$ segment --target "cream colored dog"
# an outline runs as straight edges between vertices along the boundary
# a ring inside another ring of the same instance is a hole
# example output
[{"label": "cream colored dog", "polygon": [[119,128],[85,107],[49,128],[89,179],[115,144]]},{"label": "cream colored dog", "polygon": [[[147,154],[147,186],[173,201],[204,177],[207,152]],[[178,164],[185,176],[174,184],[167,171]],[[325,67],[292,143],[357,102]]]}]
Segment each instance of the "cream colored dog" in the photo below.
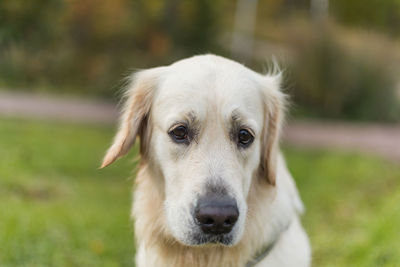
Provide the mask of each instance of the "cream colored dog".
[{"label": "cream colored dog", "polygon": [[296,187],[278,147],[279,137],[283,118],[285,98],[280,91],[280,73],[261,75],[233,61],[213,55],[204,55],[181,60],[169,66],[145,70],[135,74],[126,92],[126,101],[119,130],[103,161],[102,167],[109,165],[119,157],[127,153],[138,135],[141,140],[140,148],[141,162],[135,185],[133,212],[137,245],[136,267],[176,267],[273,266],[292,266],[301,267],[310,265],[310,249],[307,237],[301,225],[299,217],[303,209]]}]

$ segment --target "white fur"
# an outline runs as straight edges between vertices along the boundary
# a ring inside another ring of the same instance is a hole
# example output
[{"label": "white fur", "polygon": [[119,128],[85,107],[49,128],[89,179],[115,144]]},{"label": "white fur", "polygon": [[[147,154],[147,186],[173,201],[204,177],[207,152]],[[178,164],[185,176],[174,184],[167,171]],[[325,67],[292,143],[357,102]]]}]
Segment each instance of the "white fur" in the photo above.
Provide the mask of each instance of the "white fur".
[{"label": "white fur", "polygon": [[[293,180],[278,149],[279,136],[284,108],[284,95],[279,91],[280,75],[260,75],[237,63],[218,56],[206,55],[182,60],[168,66],[142,72],[137,75],[134,83],[128,88],[126,105],[120,131],[103,161],[104,167],[126,152],[133,143],[136,135],[140,135],[142,160],[135,187],[133,212],[137,245],[136,267],[148,266],[243,266],[265,245],[278,240],[270,253],[256,266],[310,266],[310,249],[307,237],[301,225],[299,217],[303,207]],[[226,245],[219,244],[196,244],[194,236],[201,232],[193,217],[193,209],[199,196],[205,194],[206,185],[211,183],[224,187],[229,195],[236,200],[240,216],[231,233],[232,242]],[[250,129],[256,139],[248,148],[240,149],[232,138],[232,114],[236,114],[241,128]],[[196,132],[195,137],[188,145],[175,143],[168,134],[175,124],[185,123]]]}]

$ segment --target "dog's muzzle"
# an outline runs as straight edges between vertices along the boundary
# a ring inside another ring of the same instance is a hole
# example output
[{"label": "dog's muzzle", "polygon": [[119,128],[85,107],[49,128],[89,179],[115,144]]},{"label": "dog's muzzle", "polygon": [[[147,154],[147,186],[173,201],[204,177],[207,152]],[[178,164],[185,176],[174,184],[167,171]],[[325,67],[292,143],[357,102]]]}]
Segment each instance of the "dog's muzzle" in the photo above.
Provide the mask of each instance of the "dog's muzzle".
[{"label": "dog's muzzle", "polygon": [[[199,225],[203,233],[210,237],[215,236],[221,236],[225,234],[229,234],[234,226],[239,217],[239,213],[236,202],[232,197],[226,196],[207,196],[199,199],[197,205],[195,209],[195,216],[197,224]],[[218,240],[214,238],[210,239]]]}]

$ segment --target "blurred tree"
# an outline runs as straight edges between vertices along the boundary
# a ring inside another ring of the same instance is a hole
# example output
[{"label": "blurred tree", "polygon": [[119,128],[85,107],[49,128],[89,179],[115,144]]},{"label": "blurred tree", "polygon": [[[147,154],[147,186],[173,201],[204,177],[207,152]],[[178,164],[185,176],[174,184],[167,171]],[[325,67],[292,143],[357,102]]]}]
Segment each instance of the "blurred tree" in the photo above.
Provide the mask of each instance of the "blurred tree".
[{"label": "blurred tree", "polygon": [[[59,16],[62,11],[63,4],[63,0],[36,0],[28,1],[17,0],[13,1],[0,1],[0,44],[3,48],[16,42],[27,42],[31,43],[30,48],[34,48],[52,40],[55,36],[54,25],[60,23]],[[51,21],[54,23],[49,23]]]},{"label": "blurred tree", "polygon": [[34,0],[30,1],[16,0],[0,0],[0,84],[9,87],[38,88],[50,88],[54,90],[63,90],[99,94],[110,94],[114,85],[130,67],[149,67],[167,63],[181,57],[218,50],[218,38],[221,24],[219,12],[223,12],[219,5],[227,0],[164,1],[150,0],[112,0]]},{"label": "blurred tree", "polygon": [[62,11],[63,3],[58,0],[36,0],[28,1],[16,0],[14,1],[0,1],[0,67],[1,79],[12,85],[25,85],[37,81],[38,73],[46,71],[48,64],[51,60],[46,54],[54,49],[54,45],[53,41],[57,39],[59,33],[55,30],[60,23],[59,17]]},{"label": "blurred tree", "polygon": [[[0,87],[40,89],[78,93],[87,93],[105,96],[114,95],[115,85],[131,67],[144,68],[170,63],[180,58],[200,53],[212,52],[224,55],[229,47],[236,1],[222,0],[165,1],[151,0],[29,0],[1,0],[0,5]],[[345,40],[344,33],[330,33],[321,26],[318,34],[327,33],[321,40],[307,34],[314,25],[301,22],[300,17],[310,18],[310,3],[317,0],[272,0],[258,2],[255,32],[255,38],[267,40],[263,42],[256,42],[257,57],[263,60],[276,52],[276,47],[283,48],[293,62],[296,86],[295,96],[299,103],[309,111],[325,116],[344,118],[386,119],[391,120],[399,118],[394,88],[392,76],[388,63],[398,60],[394,55],[398,47],[388,49],[390,56],[384,55],[382,50],[372,55],[350,51],[347,46],[338,45],[334,40]],[[329,14],[348,25],[364,26],[400,36],[400,0],[329,0]],[[299,42],[291,39],[296,30],[303,39]],[[363,40],[354,34],[348,39]],[[362,46],[374,46],[363,41]]]},{"label": "blurred tree", "polygon": [[332,13],[341,21],[350,25],[362,26],[384,31],[392,34],[398,36],[400,35],[400,0],[350,0],[352,1],[344,0],[331,0],[330,4],[332,8]]},{"label": "blurred tree", "polygon": [[396,78],[385,58],[380,58],[384,55],[367,54],[363,51],[355,52],[347,49],[335,40],[335,33],[328,32],[314,38],[303,44],[305,47],[300,48],[293,65],[293,79],[295,83],[293,93],[295,103],[308,115],[320,116],[329,118],[342,119],[388,121],[400,121],[400,103],[396,93]]}]

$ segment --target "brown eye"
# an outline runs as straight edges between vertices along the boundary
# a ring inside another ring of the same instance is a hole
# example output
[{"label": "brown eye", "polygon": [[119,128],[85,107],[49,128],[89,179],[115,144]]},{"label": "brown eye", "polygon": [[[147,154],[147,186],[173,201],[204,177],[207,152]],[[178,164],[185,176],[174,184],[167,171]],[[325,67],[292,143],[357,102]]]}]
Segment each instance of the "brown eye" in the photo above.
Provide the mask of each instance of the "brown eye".
[{"label": "brown eye", "polygon": [[188,142],[188,131],[186,127],[181,125],[173,129],[169,132],[169,134],[174,141],[178,143],[181,143]]},{"label": "brown eye", "polygon": [[247,130],[245,129],[241,129],[238,134],[238,142],[242,147],[246,147],[250,145],[253,142],[254,138],[252,134]]}]

